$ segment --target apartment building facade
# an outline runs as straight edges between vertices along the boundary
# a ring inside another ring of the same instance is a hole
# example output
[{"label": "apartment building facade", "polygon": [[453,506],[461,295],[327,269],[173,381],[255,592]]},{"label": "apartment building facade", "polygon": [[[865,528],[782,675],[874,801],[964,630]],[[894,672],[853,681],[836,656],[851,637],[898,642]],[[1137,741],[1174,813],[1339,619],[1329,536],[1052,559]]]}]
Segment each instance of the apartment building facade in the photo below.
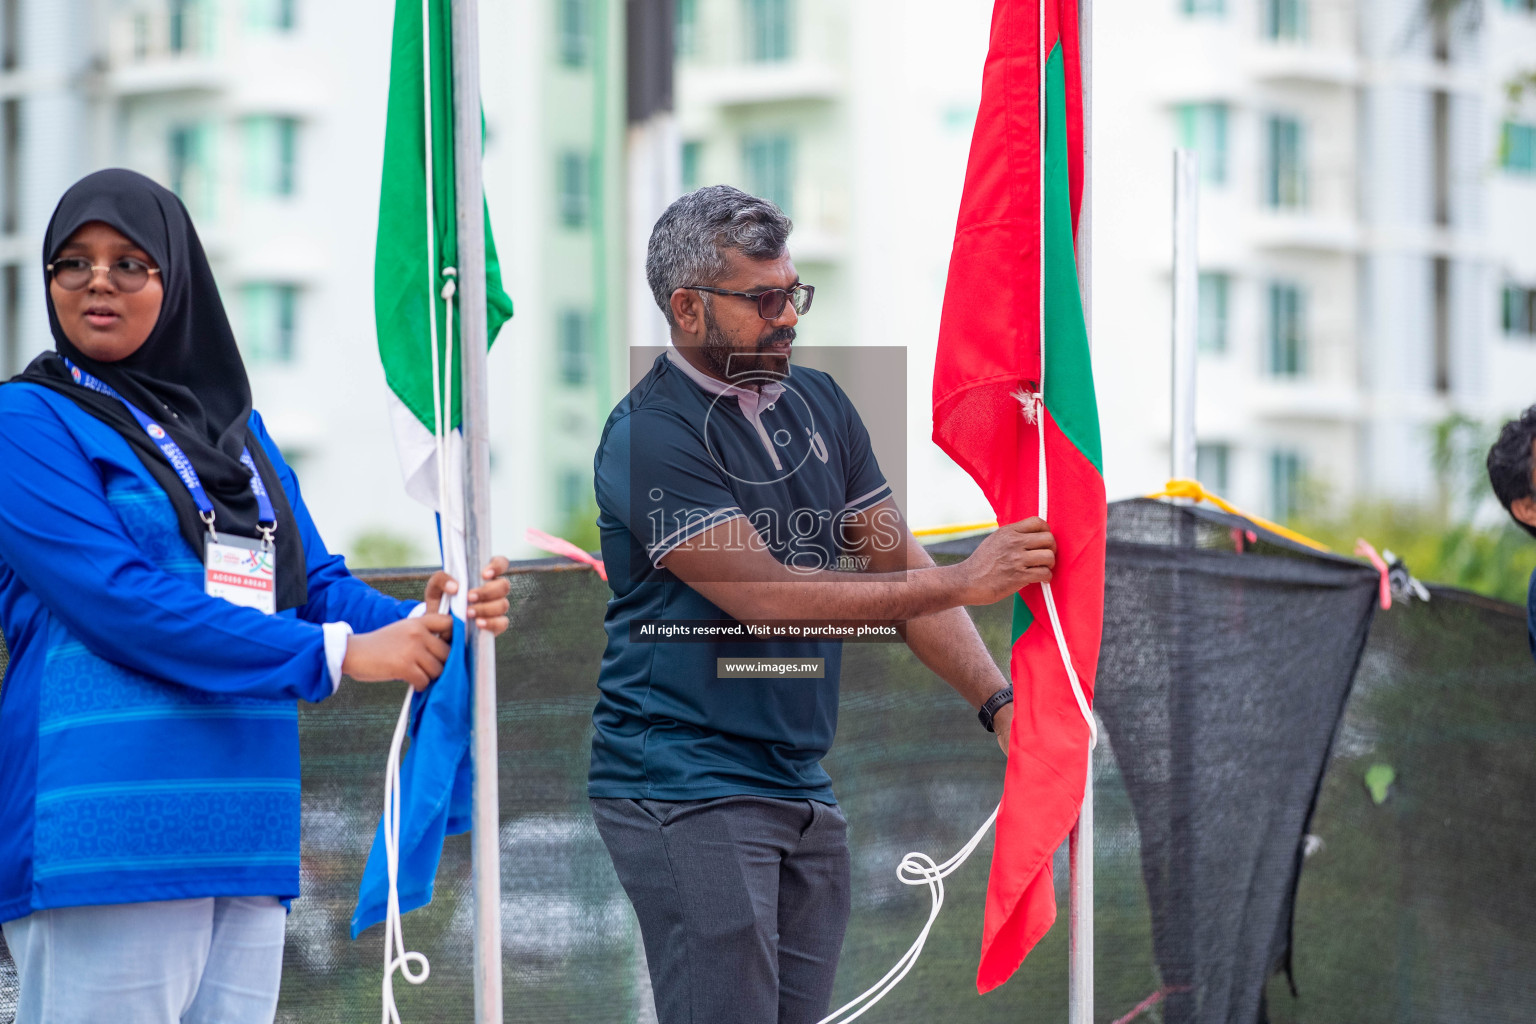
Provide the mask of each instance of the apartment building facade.
[{"label": "apartment building facade", "polygon": [[[1514,225],[1533,222],[1531,175],[1523,166],[1521,111],[1507,99],[1506,84],[1536,61],[1536,25],[1524,0],[1471,5],[1440,19],[1417,0],[1178,0],[1165,5],[1110,5],[1130,23],[1101,29],[1099,152],[1126,131],[1145,175],[1125,174],[1123,153],[1101,162],[1100,210],[1127,229],[1125,246],[1100,246],[1097,280],[1137,300],[1101,310],[1099,348],[1121,353],[1121,338],[1139,337],[1138,376],[1158,374],[1169,298],[1168,198],[1167,144],[1188,146],[1201,156],[1199,473],[1206,484],[1245,505],[1285,519],[1308,505],[1336,508],[1359,496],[1422,503],[1436,498],[1435,428],[1455,415],[1488,422],[1530,403],[1536,352],[1524,327],[1533,239]],[[1118,457],[1159,471],[1139,473],[1138,487],[1152,487],[1165,463],[1166,445],[1126,436]],[[1166,72],[1130,84],[1114,68],[1149,45],[1166,55]],[[1118,381],[1100,371],[1112,393]]]},{"label": "apartment building facade", "polygon": [[[1201,154],[1200,474],[1209,486],[1262,513],[1289,517],[1306,505],[1340,506],[1360,496],[1422,501],[1434,497],[1433,427],[1454,414],[1487,421],[1530,403],[1535,358],[1532,219],[1536,88],[1512,103],[1505,86],[1536,62],[1536,23],[1527,0],[1493,0],[1437,22],[1414,0],[1100,0],[1095,3],[1093,331],[1109,492],[1118,498],[1157,489],[1168,474],[1172,148],[1185,145]],[[725,180],[786,202],[798,225],[792,245],[805,277],[822,288],[801,336],[809,344],[904,345],[908,361],[908,447],[914,522],[958,521],[986,514],[979,494],[928,441],[928,384],[953,224],[977,102],[991,3],[951,3],[940,20],[926,4],[864,0],[679,0],[679,114],[685,186]]]}]

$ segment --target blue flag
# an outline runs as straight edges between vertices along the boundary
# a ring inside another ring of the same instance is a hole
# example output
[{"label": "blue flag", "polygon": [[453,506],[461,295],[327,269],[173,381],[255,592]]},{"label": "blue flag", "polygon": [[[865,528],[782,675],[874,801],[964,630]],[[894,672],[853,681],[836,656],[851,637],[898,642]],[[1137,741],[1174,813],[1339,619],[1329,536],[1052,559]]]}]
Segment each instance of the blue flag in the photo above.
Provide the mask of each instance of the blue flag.
[{"label": "blue flag", "polygon": [[[464,623],[455,617],[452,652],[439,679],[425,691],[414,694],[407,734],[410,744],[401,761],[400,842],[397,881],[401,914],[430,903],[445,836],[469,831],[471,824],[473,770],[471,753],[472,687],[468,669]],[[388,881],[382,817],[359,887],[358,903],[351,922],[351,938],[385,918],[388,902]]]}]

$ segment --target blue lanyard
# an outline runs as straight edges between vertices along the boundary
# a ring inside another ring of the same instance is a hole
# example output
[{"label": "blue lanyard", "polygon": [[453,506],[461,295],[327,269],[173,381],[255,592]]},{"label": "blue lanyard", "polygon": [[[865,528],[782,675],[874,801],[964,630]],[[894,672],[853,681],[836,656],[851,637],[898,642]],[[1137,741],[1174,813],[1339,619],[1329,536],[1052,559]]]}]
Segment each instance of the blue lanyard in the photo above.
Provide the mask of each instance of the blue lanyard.
[{"label": "blue lanyard", "polygon": [[[112,387],[65,358],[75,383],[121,401],[165,456],[189,492],[211,534],[217,539],[213,526],[216,512],[190,459],[162,427]],[[267,545],[271,545],[276,528],[276,514],[268,493],[248,448],[244,448],[239,459],[251,475],[251,487],[258,504],[258,529]]]}]

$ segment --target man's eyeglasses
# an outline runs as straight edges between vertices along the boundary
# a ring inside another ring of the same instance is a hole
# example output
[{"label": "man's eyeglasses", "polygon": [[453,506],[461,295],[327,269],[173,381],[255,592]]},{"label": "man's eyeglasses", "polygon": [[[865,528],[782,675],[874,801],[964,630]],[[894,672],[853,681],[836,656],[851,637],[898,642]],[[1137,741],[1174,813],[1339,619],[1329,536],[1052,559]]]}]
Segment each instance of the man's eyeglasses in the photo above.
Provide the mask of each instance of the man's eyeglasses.
[{"label": "man's eyeglasses", "polygon": [[815,289],[812,285],[798,284],[787,290],[776,288],[754,293],[729,290],[704,286],[680,286],[685,289],[750,299],[756,301],[759,314],[763,319],[771,321],[780,317],[783,313],[786,303],[792,304],[798,316],[806,314],[811,307]]},{"label": "man's eyeglasses", "polygon": [[158,268],[152,267],[143,261],[132,257],[119,258],[109,266],[95,266],[87,258],[67,257],[47,265],[46,270],[52,274],[54,282],[66,291],[78,291],[88,286],[98,270],[106,271],[110,282],[116,290],[126,293],[133,293],[143,289],[151,276],[160,272]]}]

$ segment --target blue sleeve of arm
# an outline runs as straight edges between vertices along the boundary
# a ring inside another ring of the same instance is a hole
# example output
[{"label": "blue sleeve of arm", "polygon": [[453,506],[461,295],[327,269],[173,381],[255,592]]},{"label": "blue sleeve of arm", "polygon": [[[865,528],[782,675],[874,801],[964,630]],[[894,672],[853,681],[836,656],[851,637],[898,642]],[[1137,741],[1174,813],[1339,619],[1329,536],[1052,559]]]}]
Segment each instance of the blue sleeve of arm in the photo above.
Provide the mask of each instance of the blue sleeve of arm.
[{"label": "blue sleeve of arm", "polygon": [[320,700],[332,692],[320,627],[235,606],[161,570],[129,538],[105,496],[99,472],[55,414],[12,407],[5,412],[0,430],[0,475],[8,482],[0,506],[0,557],[64,626],[98,656],[146,675],[199,690],[273,698]]},{"label": "blue sleeve of arm", "polygon": [[329,553],[304,502],[296,476],[283,458],[276,444],[267,433],[258,414],[253,413],[250,422],[252,433],[263,446],[279,476],[301,535],[306,558],[308,602],[295,611],[300,618],[313,623],[346,622],[357,632],[367,632],[384,627],[407,616],[416,602],[403,602],[383,594],[350,573],[342,555]]}]

